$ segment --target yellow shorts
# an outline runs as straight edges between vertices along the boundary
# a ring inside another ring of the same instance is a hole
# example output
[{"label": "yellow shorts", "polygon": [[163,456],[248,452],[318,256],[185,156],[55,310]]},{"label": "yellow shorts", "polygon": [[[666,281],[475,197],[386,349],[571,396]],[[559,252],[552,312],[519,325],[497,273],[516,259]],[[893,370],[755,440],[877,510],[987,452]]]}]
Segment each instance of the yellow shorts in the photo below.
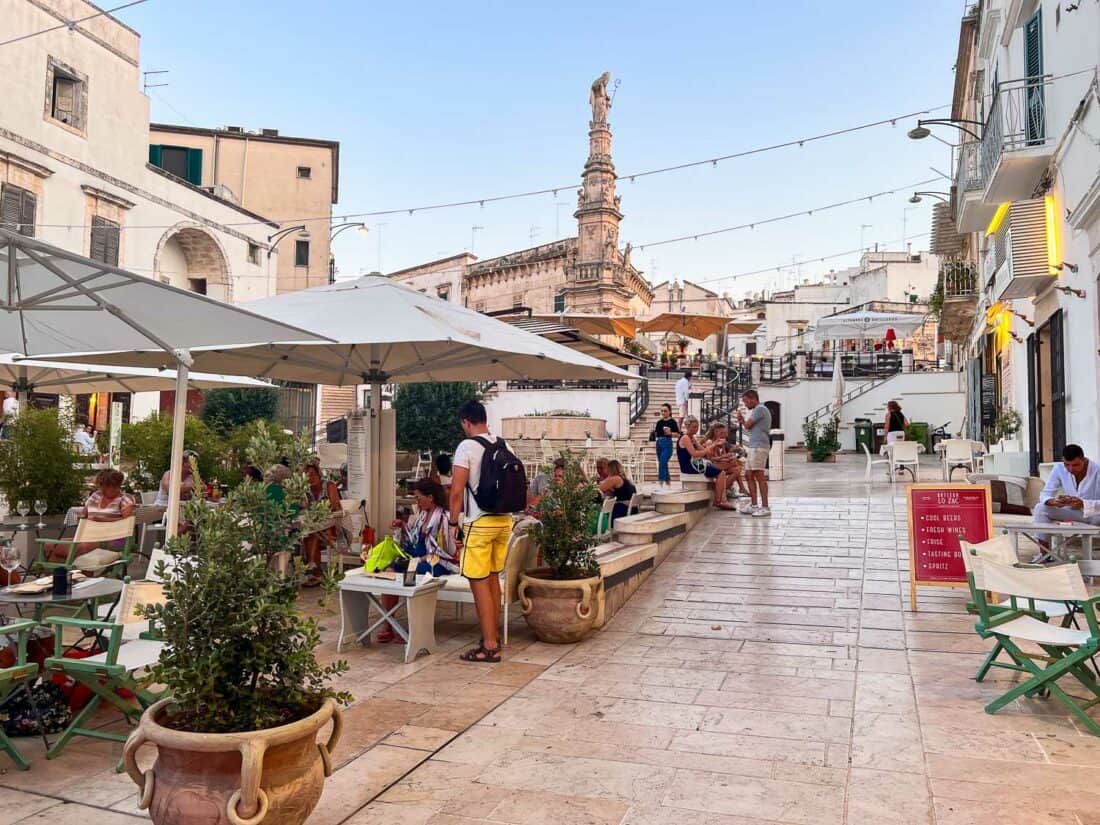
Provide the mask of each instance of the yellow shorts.
[{"label": "yellow shorts", "polygon": [[464,529],[464,545],[461,552],[460,573],[470,580],[484,579],[503,570],[512,529],[513,521],[510,515],[484,514],[473,522],[467,524]]}]

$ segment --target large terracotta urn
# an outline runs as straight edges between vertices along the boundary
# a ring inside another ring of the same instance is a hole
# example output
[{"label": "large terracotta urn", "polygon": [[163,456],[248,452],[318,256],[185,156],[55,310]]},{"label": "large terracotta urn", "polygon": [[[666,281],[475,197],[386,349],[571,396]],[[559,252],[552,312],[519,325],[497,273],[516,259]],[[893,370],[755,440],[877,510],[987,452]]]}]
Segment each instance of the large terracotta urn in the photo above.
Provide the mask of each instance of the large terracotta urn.
[{"label": "large terracotta urn", "polygon": [[603,583],[600,576],[581,579],[565,580],[553,579],[550,568],[538,568],[522,573],[517,593],[526,622],[540,641],[551,643],[573,643],[581,640],[592,628],[596,622]]},{"label": "large terracotta urn", "polygon": [[[257,731],[226,734],[196,733],[177,730],[163,725],[171,699],[162,700],[149,707],[125,745],[123,757],[127,773],[141,789],[140,808],[147,809],[155,825],[303,825],[320,799],[325,777],[332,775],[332,752],[340,736],[342,717],[337,703],[329,697],[316,713],[290,724]],[[157,759],[147,771],[141,772],[136,760],[137,750],[146,743],[157,745]],[[316,742],[317,734],[332,719],[332,731],[326,744]]]}]

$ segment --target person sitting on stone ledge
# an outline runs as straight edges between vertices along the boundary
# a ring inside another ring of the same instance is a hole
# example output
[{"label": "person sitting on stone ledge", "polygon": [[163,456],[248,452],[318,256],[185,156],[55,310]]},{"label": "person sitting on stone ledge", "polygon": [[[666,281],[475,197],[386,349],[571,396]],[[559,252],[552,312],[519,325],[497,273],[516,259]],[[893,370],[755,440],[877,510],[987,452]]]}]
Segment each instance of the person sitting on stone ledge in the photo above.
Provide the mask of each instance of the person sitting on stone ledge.
[{"label": "person sitting on stone ledge", "polygon": [[700,428],[699,419],[689,414],[684,420],[684,433],[679,439],[676,446],[676,452],[681,474],[685,478],[691,476],[703,476],[714,481],[715,488],[713,506],[718,509],[729,510],[736,509],[725,499],[729,481],[728,475],[711,461],[708,456],[709,450],[698,442],[696,437]]}]

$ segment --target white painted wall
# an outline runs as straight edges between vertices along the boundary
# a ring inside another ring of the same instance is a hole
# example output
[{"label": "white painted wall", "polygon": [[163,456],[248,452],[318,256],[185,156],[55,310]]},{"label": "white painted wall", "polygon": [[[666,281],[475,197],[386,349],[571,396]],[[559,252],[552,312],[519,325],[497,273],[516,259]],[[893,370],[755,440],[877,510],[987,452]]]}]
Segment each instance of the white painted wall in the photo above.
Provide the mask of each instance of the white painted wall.
[{"label": "white painted wall", "polygon": [[[562,409],[588,411],[594,418],[606,419],[610,437],[620,437],[618,430],[618,397],[627,394],[627,390],[564,390],[542,391],[517,391],[503,390],[485,403],[489,427],[494,432],[500,432],[502,418],[523,416],[531,413]],[[593,438],[605,437],[604,434],[591,433]]]}]

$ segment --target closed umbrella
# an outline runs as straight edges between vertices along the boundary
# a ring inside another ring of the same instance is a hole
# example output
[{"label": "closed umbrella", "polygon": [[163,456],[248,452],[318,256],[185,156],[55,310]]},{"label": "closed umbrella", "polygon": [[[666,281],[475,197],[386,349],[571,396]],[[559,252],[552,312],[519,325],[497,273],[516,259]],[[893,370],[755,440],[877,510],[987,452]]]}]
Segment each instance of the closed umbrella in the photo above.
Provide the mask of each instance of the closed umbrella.
[{"label": "closed umbrella", "polygon": [[161,361],[177,369],[168,530],[174,532],[178,518],[184,428],[190,347],[218,344],[238,344],[280,340],[324,340],[295,326],[282,323],[82,256],[0,228],[0,348],[0,352],[32,357],[74,353],[88,354],[83,362],[102,363],[92,353],[104,351],[157,349]]},{"label": "closed umbrella", "polygon": [[845,381],[841,364],[841,360],[838,353],[835,360],[832,379],[833,403],[833,410],[834,416],[839,417],[844,405]]},{"label": "closed umbrella", "polygon": [[[275,320],[291,321],[326,335],[332,341],[311,343],[294,342],[191,349],[193,366],[207,371],[333,385],[371,384],[370,456],[378,458],[381,444],[382,385],[442,381],[482,381],[502,379],[631,378],[635,376],[585,354],[461,306],[445,301],[384,277],[370,276],[246,303],[247,308]],[[114,364],[155,366],[165,360],[162,352],[132,351],[99,356]],[[382,486],[379,460],[368,468],[367,492],[372,524],[382,523],[379,495],[371,495]]]}]

